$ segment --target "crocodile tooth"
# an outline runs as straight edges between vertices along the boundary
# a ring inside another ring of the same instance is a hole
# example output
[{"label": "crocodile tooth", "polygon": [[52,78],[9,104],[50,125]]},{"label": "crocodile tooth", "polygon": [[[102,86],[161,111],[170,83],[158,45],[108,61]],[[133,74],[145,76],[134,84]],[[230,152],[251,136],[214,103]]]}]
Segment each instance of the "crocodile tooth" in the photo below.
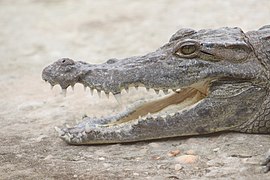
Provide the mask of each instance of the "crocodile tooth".
[{"label": "crocodile tooth", "polygon": [[129,88],[127,87],[125,87],[125,90],[128,94],[129,92]]},{"label": "crocodile tooth", "polygon": [[64,137],[68,137],[69,141],[73,138],[73,134],[72,136],[68,131]]},{"label": "crocodile tooth", "polygon": [[147,118],[151,118],[151,114],[150,111],[147,115]]},{"label": "crocodile tooth", "polygon": [[83,137],[86,137],[87,135],[85,131],[82,132]]},{"label": "crocodile tooth", "polygon": [[83,136],[81,132],[79,132],[77,136],[79,138],[81,138]]},{"label": "crocodile tooth", "polygon": [[140,119],[145,120],[146,120],[146,117],[144,116]]},{"label": "crocodile tooth", "polygon": [[108,100],[109,98],[109,93],[105,93],[105,94],[107,98]]},{"label": "crocodile tooth", "polygon": [[71,138],[70,134],[65,135],[64,137],[67,142],[71,142]]},{"label": "crocodile tooth", "polygon": [[80,138],[82,137],[77,137],[75,140],[76,143],[80,143],[82,139]]},{"label": "crocodile tooth", "polygon": [[84,91],[86,91],[87,87],[88,86],[84,85]]},{"label": "crocodile tooth", "polygon": [[64,136],[61,136],[61,140],[62,139],[67,142],[70,142],[71,141],[70,136],[69,137],[66,133]]},{"label": "crocodile tooth", "polygon": [[65,126],[68,128],[72,127],[66,123],[65,122]]},{"label": "crocodile tooth", "polygon": [[168,89],[167,90],[163,90],[163,92],[165,95],[169,94]]},{"label": "crocodile tooth", "polygon": [[91,88],[90,89],[91,96],[93,96],[94,90],[95,89]]},{"label": "crocodile tooth", "polygon": [[74,91],[74,85],[71,85],[72,91]]},{"label": "crocodile tooth", "polygon": [[86,123],[85,128],[85,132],[88,133],[92,130],[91,129],[88,123]]},{"label": "crocodile tooth", "polygon": [[95,128],[96,127],[109,127],[109,124],[96,124]]},{"label": "crocodile tooth", "polygon": [[64,97],[66,97],[67,89],[62,89],[62,93]]},{"label": "crocodile tooth", "polygon": [[101,98],[101,92],[102,91],[98,90],[97,89],[98,97]]},{"label": "crocodile tooth", "polygon": [[114,96],[116,100],[118,103],[118,104],[122,104],[121,93],[117,93],[119,94],[114,94]]},{"label": "crocodile tooth", "polygon": [[59,135],[60,136],[66,135],[65,134],[65,132],[61,129],[56,126],[55,129],[57,131]]}]

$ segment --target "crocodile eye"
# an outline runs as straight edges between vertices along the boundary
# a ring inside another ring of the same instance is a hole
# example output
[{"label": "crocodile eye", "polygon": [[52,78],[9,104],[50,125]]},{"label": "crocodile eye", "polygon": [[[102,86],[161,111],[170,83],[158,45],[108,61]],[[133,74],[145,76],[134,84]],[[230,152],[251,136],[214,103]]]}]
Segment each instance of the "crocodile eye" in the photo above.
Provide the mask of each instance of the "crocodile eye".
[{"label": "crocodile eye", "polygon": [[196,47],[193,45],[185,45],[183,46],[182,46],[180,50],[181,50],[181,53],[185,55],[189,55],[195,52],[196,51]]},{"label": "crocodile eye", "polygon": [[199,45],[197,41],[191,40],[186,40],[182,42],[181,42],[175,46],[174,53],[179,56],[182,57],[192,58],[197,56],[198,48],[199,50]]}]

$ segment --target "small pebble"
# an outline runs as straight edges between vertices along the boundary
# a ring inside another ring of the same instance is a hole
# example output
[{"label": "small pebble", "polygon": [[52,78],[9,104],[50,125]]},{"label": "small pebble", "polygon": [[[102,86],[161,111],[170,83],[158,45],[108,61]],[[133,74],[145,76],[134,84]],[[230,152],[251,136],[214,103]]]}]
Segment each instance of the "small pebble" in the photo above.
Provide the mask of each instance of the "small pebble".
[{"label": "small pebble", "polygon": [[168,154],[169,157],[174,157],[178,155],[179,153],[180,155],[180,150],[172,150],[174,151],[170,151]]},{"label": "small pebble", "polygon": [[157,143],[149,143],[149,147],[150,146],[154,148],[160,147],[161,146]]},{"label": "small pebble", "polygon": [[100,157],[100,158],[97,159],[100,160],[102,161],[106,159],[104,157]]},{"label": "small pebble", "polygon": [[193,150],[188,150],[188,152],[187,150],[185,154],[190,155],[195,155],[195,151]]},{"label": "small pebble", "polygon": [[153,156],[152,159],[154,160],[158,160],[162,158],[159,156]]},{"label": "small pebble", "polygon": [[40,142],[44,139],[48,137],[49,136],[43,135],[41,135],[35,139],[37,140],[35,141]]},{"label": "small pebble", "polygon": [[141,148],[140,153],[145,154],[148,152],[148,149],[142,149]]},{"label": "small pebble", "polygon": [[103,150],[98,150],[93,153],[100,156],[102,155],[105,155],[107,153]]},{"label": "small pebble", "polygon": [[111,164],[107,163],[103,163],[103,166],[106,168],[111,167]]},{"label": "small pebble", "polygon": [[183,169],[183,165],[182,167],[181,164],[175,164],[175,170],[178,171],[182,169]]},{"label": "small pebble", "polygon": [[196,162],[198,158],[197,156],[193,155],[181,155],[183,156],[176,157],[175,160],[180,163],[187,164],[192,164]]},{"label": "small pebble", "polygon": [[19,105],[18,108],[19,110],[24,111],[28,111],[33,110],[39,108],[43,106],[44,102],[36,101],[27,101],[29,102],[25,102]]},{"label": "small pebble", "polygon": [[53,158],[53,156],[51,155],[49,155],[45,157],[44,160],[49,160]]},{"label": "small pebble", "polygon": [[16,157],[20,158],[24,156],[22,154],[18,154],[17,153]]}]

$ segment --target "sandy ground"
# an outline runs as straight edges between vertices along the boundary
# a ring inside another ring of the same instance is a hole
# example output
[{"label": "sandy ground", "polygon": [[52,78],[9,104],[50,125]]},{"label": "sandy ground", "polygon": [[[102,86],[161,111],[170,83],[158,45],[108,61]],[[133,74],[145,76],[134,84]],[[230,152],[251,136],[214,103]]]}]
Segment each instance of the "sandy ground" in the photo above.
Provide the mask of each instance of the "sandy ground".
[{"label": "sandy ground", "polygon": [[[116,0],[112,1],[98,0],[30,0],[24,1],[6,0],[0,0],[0,124],[0,179],[265,179],[269,178],[269,174],[263,174],[259,165],[265,153],[270,147],[270,139],[268,135],[251,135],[235,133],[218,134],[211,136],[184,138],[176,138],[157,141],[143,142],[122,145],[118,144],[99,146],[70,146],[61,141],[54,130],[54,126],[61,126],[66,123],[73,125],[85,114],[98,116],[112,113],[120,108],[112,97],[108,102],[103,94],[100,100],[97,95],[91,96],[89,91],[84,92],[81,86],[75,87],[75,92],[69,90],[66,99],[60,93],[60,88],[56,87],[51,91],[49,85],[44,83],[41,79],[42,68],[61,57],[68,57],[93,63],[100,63],[112,57],[120,58],[137,55],[141,55],[154,50],[167,41],[172,34],[182,27],[190,27],[195,29],[208,28],[215,28],[223,26],[241,26],[245,31],[257,29],[270,21],[270,0],[228,0],[224,1],[198,0],[189,1],[179,0],[144,0],[132,1]],[[137,98],[123,94],[123,99],[127,102]],[[171,151],[179,151],[173,156],[169,155]]]}]

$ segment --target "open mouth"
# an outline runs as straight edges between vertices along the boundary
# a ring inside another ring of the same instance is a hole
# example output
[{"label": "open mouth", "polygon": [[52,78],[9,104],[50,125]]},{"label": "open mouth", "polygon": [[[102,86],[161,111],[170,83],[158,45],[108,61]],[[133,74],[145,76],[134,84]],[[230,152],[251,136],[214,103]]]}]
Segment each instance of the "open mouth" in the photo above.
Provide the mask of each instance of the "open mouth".
[{"label": "open mouth", "polygon": [[[165,95],[157,98],[153,98],[149,100],[143,100],[137,101],[127,106],[125,110],[117,114],[111,115],[106,118],[105,117],[106,121],[102,120],[98,121],[96,118],[94,122],[91,122],[93,118],[89,117],[90,121],[84,122],[77,125],[77,127],[81,127],[81,125],[86,125],[86,127],[94,125],[94,127],[110,127],[119,125],[123,124],[137,120],[154,119],[160,117],[166,119],[168,116],[173,117],[175,114],[180,113],[185,110],[189,110],[195,107],[201,101],[208,96],[210,84],[213,82],[213,79],[206,79],[197,82],[188,86],[183,87],[175,90],[167,89],[163,89],[164,93]],[[65,97],[66,89],[62,89]],[[92,95],[94,88],[90,88]],[[115,95],[116,99],[118,100],[119,93],[118,95]],[[141,83],[140,87],[145,87]],[[165,93],[165,92],[170,92],[171,93]],[[97,91],[99,93],[101,92]]]},{"label": "open mouth", "polygon": [[[106,117],[96,118],[88,117],[84,117],[83,121],[73,127],[61,128],[55,127],[55,129],[63,140],[70,144],[97,144],[106,143],[127,142],[136,141],[132,139],[126,140],[126,135],[131,133],[132,126],[134,129],[136,125],[140,126],[140,123],[144,122],[148,124],[154,123],[158,123],[162,120],[167,121],[171,120],[173,122],[175,118],[179,117],[179,114],[189,111],[196,107],[208,96],[209,90],[212,80],[207,79],[181,88],[182,89],[173,90],[168,94],[152,100],[147,100],[137,101],[133,103],[123,111]],[[137,136],[143,135],[144,139],[149,139],[165,137],[171,137],[168,135],[157,137],[145,137],[144,133],[134,134]],[[122,140],[118,140],[117,138],[122,138],[121,132],[125,134]],[[108,133],[112,135],[112,137],[107,137]],[[172,136],[176,136],[174,133]]]},{"label": "open mouth", "polygon": [[146,101],[140,101],[136,102],[130,106],[123,112],[116,115],[113,115],[112,120],[108,123],[100,125],[108,127],[114,126],[133,121],[139,119],[146,119],[151,117],[153,118],[162,117],[164,118],[168,116],[173,116],[177,113],[179,113],[184,110],[190,109],[191,108],[206,97],[207,97],[208,93],[209,86],[211,82],[210,80],[203,80],[203,81],[193,84],[189,86],[178,89],[164,96],[150,100]]}]

